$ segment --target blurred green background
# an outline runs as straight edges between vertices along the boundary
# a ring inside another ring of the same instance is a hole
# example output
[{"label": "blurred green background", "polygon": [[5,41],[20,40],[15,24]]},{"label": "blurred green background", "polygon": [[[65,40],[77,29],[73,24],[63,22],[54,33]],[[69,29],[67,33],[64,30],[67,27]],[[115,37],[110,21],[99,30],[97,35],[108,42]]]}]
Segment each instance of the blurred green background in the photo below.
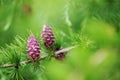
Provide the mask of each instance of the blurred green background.
[{"label": "blurred green background", "polygon": [[[42,64],[44,68],[42,71],[34,73],[36,75],[32,75],[31,67],[30,69],[27,65],[24,69],[20,71],[25,78],[25,80],[120,80],[120,25],[120,0],[0,0],[0,47],[4,48],[6,44],[10,44],[14,42],[16,36],[18,35],[22,37],[24,37],[29,33],[31,32],[35,34],[40,34],[42,27],[44,24],[48,24],[52,27],[56,37],[56,40],[61,40],[61,43],[62,47],[66,47],[74,45],[80,45],[75,49],[74,49],[68,53],[65,60],[63,61],[58,61],[54,59],[53,59],[49,61],[42,61],[41,64]],[[32,76],[31,77],[25,74],[27,73]],[[2,73],[0,73],[3,77]]]}]

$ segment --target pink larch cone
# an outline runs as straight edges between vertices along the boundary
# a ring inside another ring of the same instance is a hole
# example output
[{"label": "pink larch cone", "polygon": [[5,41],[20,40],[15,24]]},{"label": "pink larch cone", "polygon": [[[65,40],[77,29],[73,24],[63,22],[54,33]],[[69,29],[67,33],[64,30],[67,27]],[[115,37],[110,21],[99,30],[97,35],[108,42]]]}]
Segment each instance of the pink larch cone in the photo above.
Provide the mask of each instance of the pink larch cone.
[{"label": "pink larch cone", "polygon": [[[58,54],[55,56],[55,59],[60,60],[64,60],[66,56],[65,53],[62,52]],[[59,49],[55,49],[57,50],[55,51],[62,50],[58,48]]]},{"label": "pink larch cone", "polygon": [[47,47],[51,47],[55,42],[55,39],[51,28],[49,27],[51,26],[45,25],[44,24],[43,29],[41,36],[45,46]]},{"label": "pink larch cone", "polygon": [[63,53],[59,53],[61,54],[57,54],[55,57],[55,59],[60,60],[64,60],[65,56],[65,54]]},{"label": "pink larch cone", "polygon": [[31,60],[35,61],[39,60],[40,56],[40,51],[41,53],[39,45],[36,39],[33,35],[30,35],[29,39],[28,40],[28,47],[27,45],[28,48],[27,53],[28,51],[28,55]]}]

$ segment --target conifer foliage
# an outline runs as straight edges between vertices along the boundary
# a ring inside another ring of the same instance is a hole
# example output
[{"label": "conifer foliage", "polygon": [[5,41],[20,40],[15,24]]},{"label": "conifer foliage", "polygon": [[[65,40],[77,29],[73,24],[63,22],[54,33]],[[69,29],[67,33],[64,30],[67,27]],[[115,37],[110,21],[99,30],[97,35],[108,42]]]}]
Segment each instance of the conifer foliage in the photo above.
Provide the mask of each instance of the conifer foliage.
[{"label": "conifer foliage", "polygon": [[120,0],[0,0],[0,80],[120,80],[120,22]]},{"label": "conifer foliage", "polygon": [[[42,33],[41,32],[42,37],[41,39],[44,44],[43,48],[45,46],[48,51],[49,52],[51,52],[47,54],[49,55],[41,56],[42,52],[43,52],[45,51],[41,51],[42,46],[38,45],[40,44],[33,34],[31,34],[28,38],[28,40],[24,41],[24,39],[20,37],[17,37],[16,40],[17,43],[13,44],[7,47],[10,47],[12,50],[13,48],[16,49],[14,53],[13,51],[13,54],[9,53],[10,54],[6,53],[9,51],[9,48],[7,52],[5,51],[4,53],[6,57],[7,56],[12,56],[8,58],[10,58],[10,61],[13,61],[10,63],[4,63],[7,61],[3,62],[3,63],[0,67],[5,68],[11,68],[11,67],[15,68],[15,72],[11,73],[11,76],[8,77],[8,79],[12,79],[16,80],[18,78],[19,78],[18,80],[25,80],[25,79],[20,72],[21,68],[21,66],[29,64],[33,62],[33,64],[33,68],[34,66],[35,68],[36,64],[34,64],[35,63],[41,61],[43,59],[50,57],[52,58],[53,57],[58,60],[63,60],[65,58],[65,54],[63,54],[69,51],[75,47],[69,47],[63,50],[58,47],[53,47],[52,47],[55,41],[55,38],[51,29],[48,25],[44,25]],[[25,49],[21,48],[23,47],[27,47],[27,53],[28,54],[24,55],[19,52],[24,52]],[[22,56],[28,56],[29,60],[27,60],[21,61]],[[16,45],[21,45],[22,43],[22,46],[18,46]],[[18,49],[22,50],[20,51],[16,50]],[[48,54],[52,53],[52,56]],[[38,66],[39,68],[39,63],[37,66]],[[39,41],[41,41],[40,39]],[[52,49],[50,49],[51,47]],[[56,48],[54,49],[52,48]],[[2,50],[4,51],[4,49]],[[14,46],[16,47],[13,47]]]}]

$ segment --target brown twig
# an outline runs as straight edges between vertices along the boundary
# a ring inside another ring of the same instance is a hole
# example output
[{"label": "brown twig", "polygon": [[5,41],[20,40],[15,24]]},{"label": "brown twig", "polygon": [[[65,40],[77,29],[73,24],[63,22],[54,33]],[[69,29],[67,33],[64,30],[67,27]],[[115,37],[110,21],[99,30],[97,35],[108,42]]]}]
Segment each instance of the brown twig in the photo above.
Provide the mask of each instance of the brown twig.
[{"label": "brown twig", "polygon": [[[56,55],[62,53],[63,52],[67,52],[76,47],[77,46],[73,46],[59,50],[55,52]],[[14,64],[4,64],[0,66],[2,68],[4,68],[13,67],[17,65],[13,63]],[[20,65],[23,65],[28,64],[33,62],[31,60],[28,60],[20,62]],[[43,60],[49,56],[47,55],[43,55],[45,56],[40,56],[42,57],[38,60]]]}]

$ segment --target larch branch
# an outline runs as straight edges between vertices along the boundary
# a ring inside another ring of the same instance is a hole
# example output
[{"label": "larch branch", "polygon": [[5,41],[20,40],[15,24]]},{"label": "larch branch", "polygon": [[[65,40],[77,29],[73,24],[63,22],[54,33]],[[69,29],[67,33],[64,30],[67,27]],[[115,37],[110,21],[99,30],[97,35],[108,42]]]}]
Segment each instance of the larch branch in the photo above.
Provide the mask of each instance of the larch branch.
[{"label": "larch branch", "polygon": [[[78,46],[73,46],[59,50],[55,52],[55,55],[59,54],[63,52],[63,53],[67,52],[76,47]],[[12,64],[4,64],[0,66],[2,68],[15,67],[17,65],[14,63]],[[33,62],[31,60],[28,60],[20,62],[20,65],[23,65],[28,64]],[[49,56],[47,55],[43,55],[45,56],[41,56],[41,59],[40,57],[39,61],[42,60],[43,60]]]}]

